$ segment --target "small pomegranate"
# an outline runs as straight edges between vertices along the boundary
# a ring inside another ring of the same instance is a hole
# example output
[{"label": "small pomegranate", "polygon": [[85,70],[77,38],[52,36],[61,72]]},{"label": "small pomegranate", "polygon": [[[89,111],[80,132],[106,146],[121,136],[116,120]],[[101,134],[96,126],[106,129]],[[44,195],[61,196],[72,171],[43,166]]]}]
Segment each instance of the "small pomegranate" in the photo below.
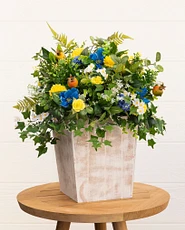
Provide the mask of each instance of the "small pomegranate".
[{"label": "small pomegranate", "polygon": [[74,88],[78,86],[78,82],[77,78],[71,75],[70,76],[68,79],[68,82],[67,83],[70,88],[73,88],[74,86]]},{"label": "small pomegranate", "polygon": [[163,83],[160,85],[155,85],[152,90],[153,94],[156,96],[162,96],[164,88],[165,89],[166,88]]}]

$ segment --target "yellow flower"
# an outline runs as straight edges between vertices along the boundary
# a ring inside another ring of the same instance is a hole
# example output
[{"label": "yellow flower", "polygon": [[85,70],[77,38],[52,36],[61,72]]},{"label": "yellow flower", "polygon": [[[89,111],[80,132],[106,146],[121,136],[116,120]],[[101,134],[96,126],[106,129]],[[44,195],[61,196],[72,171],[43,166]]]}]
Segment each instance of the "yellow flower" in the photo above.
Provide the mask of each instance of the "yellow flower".
[{"label": "yellow flower", "polygon": [[65,58],[65,54],[61,51],[57,51],[57,53],[56,57],[59,59],[64,59]]},{"label": "yellow flower", "polygon": [[60,84],[56,84],[52,86],[49,92],[50,96],[52,96],[52,93],[60,92],[68,90],[66,88],[66,87]]},{"label": "yellow flower", "polygon": [[104,60],[104,62],[105,66],[109,67],[113,67],[115,63],[114,62],[111,58],[110,56],[106,56]]},{"label": "yellow flower", "polygon": [[83,49],[84,48],[78,48],[74,50],[73,49],[72,56],[73,58],[80,55],[82,53]]},{"label": "yellow flower", "polygon": [[101,77],[99,76],[95,76],[97,77],[92,77],[91,80],[92,85],[93,84],[98,84],[96,85],[100,84],[103,84],[104,83]]},{"label": "yellow flower", "polygon": [[72,107],[75,112],[79,112],[85,108],[85,104],[83,100],[81,99],[74,99],[72,105]]},{"label": "yellow flower", "polygon": [[128,61],[129,63],[133,63],[132,62],[134,58],[134,56],[129,56]]}]

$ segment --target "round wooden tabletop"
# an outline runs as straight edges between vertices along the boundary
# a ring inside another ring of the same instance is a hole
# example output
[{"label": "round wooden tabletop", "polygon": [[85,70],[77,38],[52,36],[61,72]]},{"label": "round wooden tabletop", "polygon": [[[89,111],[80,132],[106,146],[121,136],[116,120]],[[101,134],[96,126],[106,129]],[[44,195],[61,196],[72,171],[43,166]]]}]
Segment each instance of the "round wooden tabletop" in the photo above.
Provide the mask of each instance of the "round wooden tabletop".
[{"label": "round wooden tabletop", "polygon": [[167,207],[170,197],[168,193],[160,188],[145,184],[138,183],[134,183],[134,191],[133,198],[129,199],[112,200],[106,201],[83,203],[77,203],[59,191],[59,183],[50,183],[48,184],[41,185],[27,189],[18,194],[17,199],[21,209],[26,212],[30,214],[35,216],[53,220],[69,222],[88,223],[97,223],[116,222],[137,219],[151,216],[161,212]]}]

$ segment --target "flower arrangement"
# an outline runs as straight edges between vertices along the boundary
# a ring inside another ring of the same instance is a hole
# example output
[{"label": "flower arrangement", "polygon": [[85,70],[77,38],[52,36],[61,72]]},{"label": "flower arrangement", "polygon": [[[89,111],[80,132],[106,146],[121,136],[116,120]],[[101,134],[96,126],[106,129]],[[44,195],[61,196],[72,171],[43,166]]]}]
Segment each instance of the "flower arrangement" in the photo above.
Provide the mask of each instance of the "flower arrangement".
[{"label": "flower arrangement", "polygon": [[128,36],[117,32],[105,39],[90,37],[92,45],[87,47],[84,42],[80,47],[74,40],[68,41],[66,34],[59,35],[49,26],[52,33],[57,42],[57,48],[50,51],[42,47],[40,52],[33,57],[40,62],[32,74],[37,83],[29,87],[30,91],[28,96],[18,102],[15,108],[21,111],[24,119],[18,121],[16,129],[20,129],[20,137],[23,141],[27,138],[31,138],[37,147],[39,156],[47,152],[47,143],[56,144],[58,138],[53,136],[53,131],[59,134],[63,134],[64,130],[73,131],[76,136],[80,136],[85,132],[90,132],[94,131],[89,140],[96,150],[103,145],[111,146],[111,142],[105,139],[105,133],[111,131],[115,125],[121,127],[124,133],[128,128],[132,131],[134,136],[147,141],[149,146],[153,147],[155,143],[154,136],[157,134],[164,134],[165,126],[165,121],[156,116],[157,108],[152,102],[162,95],[165,87],[163,83],[157,83],[157,77],[159,73],[163,71],[163,67],[157,63],[161,60],[161,54],[157,51],[155,63],[141,57],[140,53],[134,53],[132,56],[128,55],[128,50],[118,50],[118,46],[126,39],[132,39]]}]

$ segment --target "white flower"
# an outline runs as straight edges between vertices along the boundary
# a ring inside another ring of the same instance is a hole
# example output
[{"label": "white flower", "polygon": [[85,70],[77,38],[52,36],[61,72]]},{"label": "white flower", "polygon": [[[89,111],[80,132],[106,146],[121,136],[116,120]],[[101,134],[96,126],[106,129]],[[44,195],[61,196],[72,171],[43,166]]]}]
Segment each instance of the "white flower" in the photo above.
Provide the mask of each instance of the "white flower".
[{"label": "white flower", "polygon": [[139,115],[143,115],[145,112],[144,108],[142,107],[138,107],[137,112]]},{"label": "white flower", "polygon": [[137,95],[138,94],[132,93],[131,92],[130,96],[132,100],[135,100]]},{"label": "white flower", "polygon": [[46,113],[42,113],[38,115],[37,115],[34,113],[32,113],[31,117],[31,121],[35,122],[36,121],[41,121],[42,122],[49,114],[47,111]]},{"label": "white flower", "polygon": [[106,72],[106,69],[104,68],[100,69],[97,69],[96,72],[101,73],[102,76],[106,79],[107,79],[108,75]]},{"label": "white flower", "polygon": [[104,100],[109,101],[109,99],[110,99],[108,95],[102,94],[101,96]]},{"label": "white flower", "polygon": [[123,84],[121,80],[117,80],[117,86],[120,90],[123,86]]},{"label": "white flower", "polygon": [[137,107],[139,107],[140,101],[138,98],[135,98],[133,101],[133,105]]},{"label": "white flower", "polygon": [[92,62],[91,64],[87,66],[84,70],[84,73],[88,73],[92,72],[95,66]]},{"label": "white flower", "polygon": [[111,90],[113,94],[116,94],[120,91],[115,87],[113,87]]},{"label": "white flower", "polygon": [[130,94],[131,93],[125,90],[123,92],[124,96],[129,96]]},{"label": "white flower", "polygon": [[146,104],[144,102],[140,102],[138,107],[137,112],[139,115],[142,115],[146,112],[147,108]]}]

